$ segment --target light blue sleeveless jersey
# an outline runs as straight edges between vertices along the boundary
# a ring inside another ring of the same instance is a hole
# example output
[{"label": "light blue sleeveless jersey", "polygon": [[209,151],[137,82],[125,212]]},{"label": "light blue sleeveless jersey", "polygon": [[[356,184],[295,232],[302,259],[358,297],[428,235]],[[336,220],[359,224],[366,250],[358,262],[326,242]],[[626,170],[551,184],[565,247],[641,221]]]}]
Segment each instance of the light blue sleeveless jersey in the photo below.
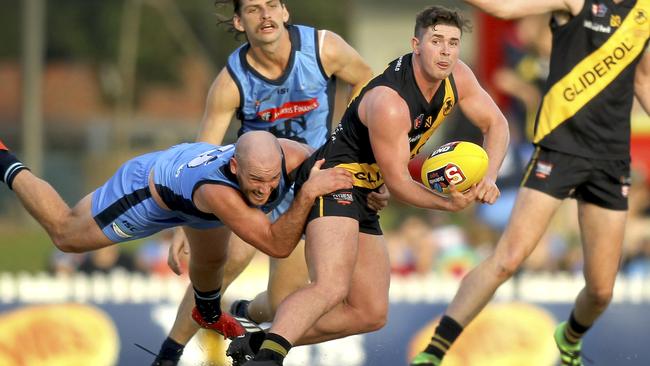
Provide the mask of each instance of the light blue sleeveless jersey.
[{"label": "light blue sleeveless jersey", "polygon": [[[174,146],[166,150],[142,155],[127,162],[119,168],[115,175],[93,193],[92,202],[92,212],[94,219],[109,239],[115,242],[131,240],[148,236],[166,228],[183,225],[198,229],[215,228],[225,225],[215,215],[202,212],[196,208],[192,200],[193,192],[203,184],[223,184],[239,190],[239,185],[235,176],[229,171],[229,160],[234,155],[235,145],[217,146],[205,143],[187,143]],[[267,214],[281,203],[291,187],[285,167],[283,158],[282,177],[278,186],[265,205],[257,207]],[[149,175],[152,171],[157,192],[171,211],[160,208],[152,199],[148,184]]]},{"label": "light blue sleeveless jersey", "polygon": [[330,133],[335,87],[335,80],[327,76],[320,61],[318,38],[318,33],[315,28],[298,25],[288,25],[292,47],[291,54],[286,70],[280,78],[273,80],[267,79],[251,67],[246,60],[246,54],[250,46],[245,43],[229,56],[227,67],[240,92],[240,107],[236,115],[242,124],[238,134],[253,130],[266,130],[278,137],[286,138],[309,144],[316,149],[324,144]]}]

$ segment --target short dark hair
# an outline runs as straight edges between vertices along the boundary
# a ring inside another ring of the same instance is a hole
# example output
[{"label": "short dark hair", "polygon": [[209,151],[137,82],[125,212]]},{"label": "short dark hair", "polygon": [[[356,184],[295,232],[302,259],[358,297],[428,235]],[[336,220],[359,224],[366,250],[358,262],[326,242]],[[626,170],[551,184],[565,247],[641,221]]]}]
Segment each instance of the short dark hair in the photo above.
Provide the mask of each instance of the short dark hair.
[{"label": "short dark hair", "polygon": [[[240,15],[241,7],[241,0],[215,0],[215,6],[218,5],[228,4],[228,3],[232,2],[233,8],[233,12],[236,14]],[[281,2],[280,3],[284,4],[284,0],[278,0]]]},{"label": "short dark hair", "polygon": [[[216,15],[218,20],[216,25],[225,25],[228,29],[229,32],[235,34],[235,38],[239,39],[244,33],[238,30],[234,27],[232,16],[228,17],[218,13]],[[233,9],[233,13],[239,16],[241,15],[241,0],[214,0],[214,6],[218,8],[232,3]],[[285,1],[283,0],[279,0],[280,3],[284,5]]]},{"label": "short dark hair", "polygon": [[423,35],[426,29],[432,26],[439,24],[454,26],[461,30],[461,35],[464,31],[471,32],[471,23],[466,19],[462,15],[458,10],[453,10],[440,6],[435,5],[426,8],[417,14],[414,35],[419,38]]}]

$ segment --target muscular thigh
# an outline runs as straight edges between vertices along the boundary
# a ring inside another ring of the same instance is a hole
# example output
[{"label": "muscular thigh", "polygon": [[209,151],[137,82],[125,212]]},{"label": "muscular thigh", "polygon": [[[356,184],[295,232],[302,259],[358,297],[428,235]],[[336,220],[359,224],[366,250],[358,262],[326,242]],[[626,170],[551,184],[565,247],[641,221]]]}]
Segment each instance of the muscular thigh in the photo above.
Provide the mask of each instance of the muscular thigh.
[{"label": "muscular thigh", "polygon": [[336,216],[327,216],[317,218],[309,222],[306,229],[306,242],[305,247],[306,259],[309,270],[310,277],[313,282],[325,281],[325,285],[348,287],[351,279],[357,255],[359,233],[358,222],[352,218]]},{"label": "muscular thigh", "polygon": [[361,233],[359,239],[359,246],[357,258],[354,269],[350,291],[347,300],[347,302],[354,306],[370,303],[387,309],[390,278],[390,267],[387,249],[383,235],[371,235]]}]

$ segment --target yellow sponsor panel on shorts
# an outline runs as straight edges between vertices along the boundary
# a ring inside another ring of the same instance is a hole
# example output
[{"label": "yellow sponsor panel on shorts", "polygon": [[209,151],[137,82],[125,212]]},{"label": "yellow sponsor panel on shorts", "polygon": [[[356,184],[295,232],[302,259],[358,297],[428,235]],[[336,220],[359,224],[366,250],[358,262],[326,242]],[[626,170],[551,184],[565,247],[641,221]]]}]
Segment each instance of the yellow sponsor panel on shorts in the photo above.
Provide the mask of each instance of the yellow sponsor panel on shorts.
[{"label": "yellow sponsor panel on shorts", "polygon": [[375,189],[383,184],[383,178],[377,164],[375,163],[371,164],[363,163],[348,163],[344,164],[338,164],[337,166],[345,169],[353,174],[354,186],[372,189]]}]

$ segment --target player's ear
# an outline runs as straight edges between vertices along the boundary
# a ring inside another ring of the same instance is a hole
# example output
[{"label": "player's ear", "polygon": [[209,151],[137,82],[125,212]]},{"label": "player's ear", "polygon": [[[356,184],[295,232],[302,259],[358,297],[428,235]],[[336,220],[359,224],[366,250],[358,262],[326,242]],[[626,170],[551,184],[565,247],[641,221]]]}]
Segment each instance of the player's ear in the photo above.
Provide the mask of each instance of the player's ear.
[{"label": "player's ear", "polygon": [[290,15],[288,10],[285,4],[283,3],[282,2],[283,16],[283,23],[287,23],[289,21]]},{"label": "player's ear", "polygon": [[237,14],[235,13],[233,16],[233,26],[237,31],[241,32],[245,32],[243,25],[241,23],[241,17]]},{"label": "player's ear", "polygon": [[229,167],[230,171],[233,175],[237,175],[238,168],[238,164],[237,160],[233,157],[232,157],[229,162]]},{"label": "player's ear", "polygon": [[413,53],[417,55],[418,53],[419,55],[419,47],[420,41],[418,37],[414,36],[413,36],[411,40],[411,44]]}]

